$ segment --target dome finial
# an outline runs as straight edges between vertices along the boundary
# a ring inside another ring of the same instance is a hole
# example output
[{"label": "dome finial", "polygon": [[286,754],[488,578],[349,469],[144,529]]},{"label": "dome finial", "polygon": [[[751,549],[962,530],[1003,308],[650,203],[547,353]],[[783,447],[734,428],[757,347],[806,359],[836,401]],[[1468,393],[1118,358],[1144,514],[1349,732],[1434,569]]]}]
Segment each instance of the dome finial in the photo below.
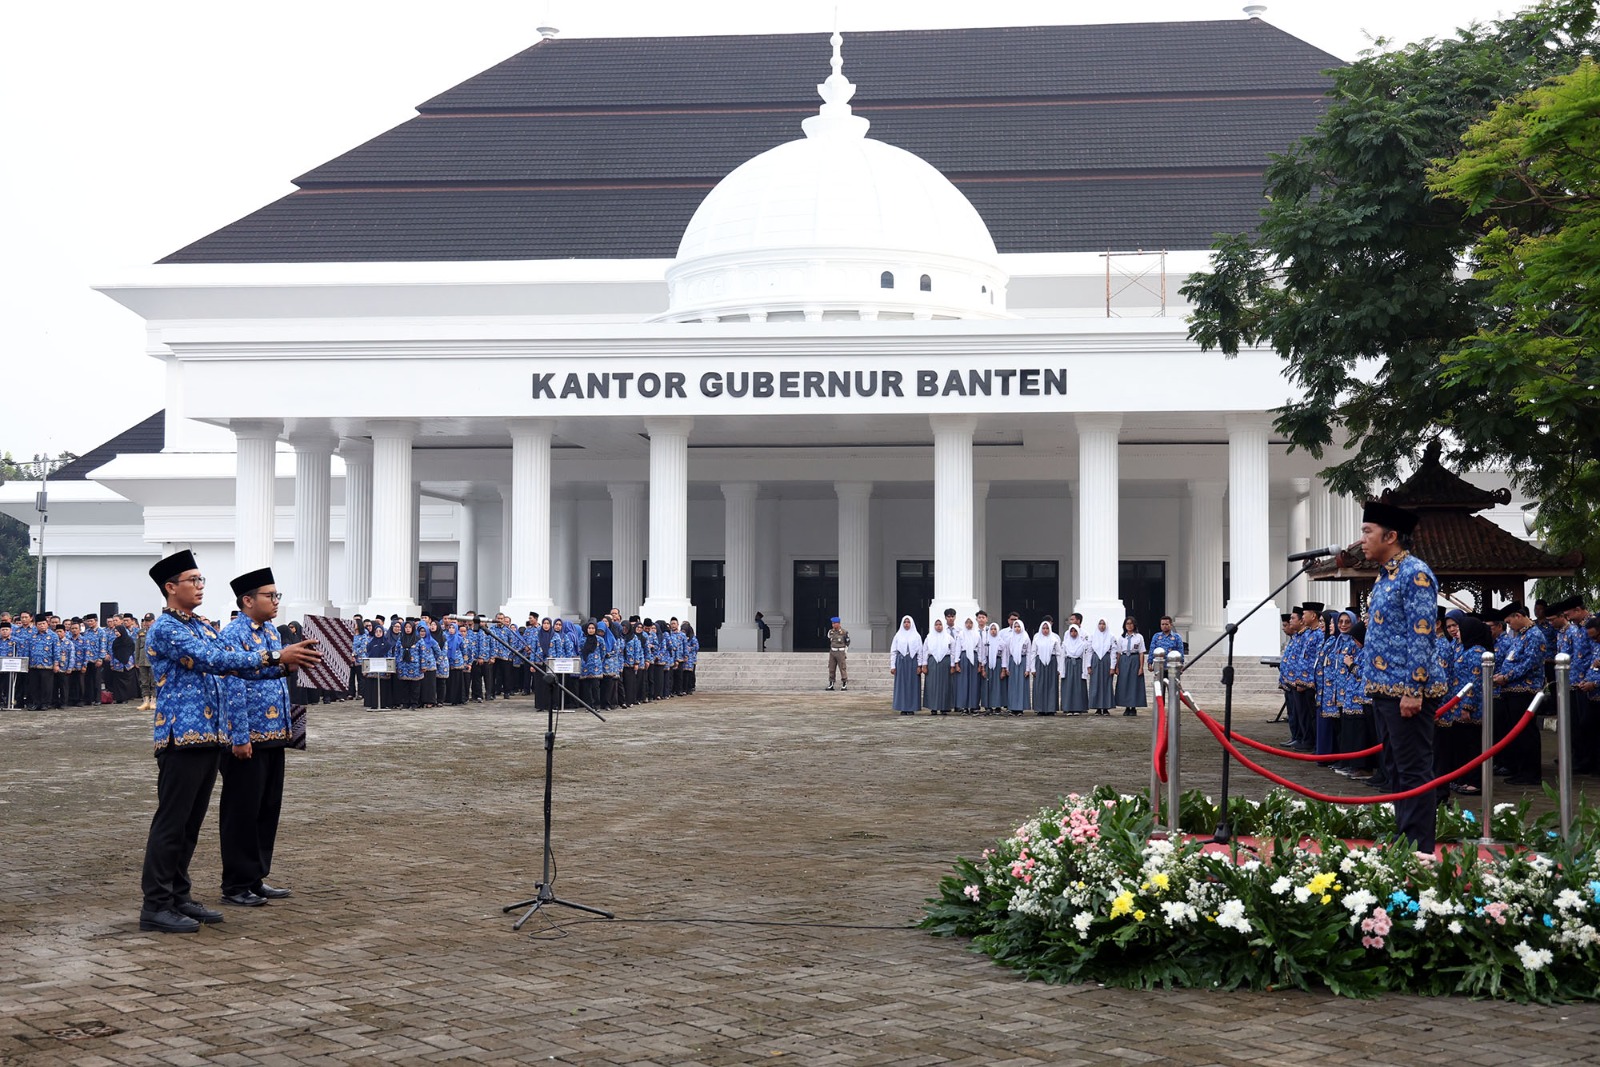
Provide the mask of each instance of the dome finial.
[{"label": "dome finial", "polygon": [[836,28],[831,36],[832,54],[830,64],[833,72],[816,88],[823,101],[819,114],[803,121],[802,126],[808,138],[824,135],[864,136],[870,124],[866,119],[853,115],[849,102],[858,88],[843,75],[842,36]]}]

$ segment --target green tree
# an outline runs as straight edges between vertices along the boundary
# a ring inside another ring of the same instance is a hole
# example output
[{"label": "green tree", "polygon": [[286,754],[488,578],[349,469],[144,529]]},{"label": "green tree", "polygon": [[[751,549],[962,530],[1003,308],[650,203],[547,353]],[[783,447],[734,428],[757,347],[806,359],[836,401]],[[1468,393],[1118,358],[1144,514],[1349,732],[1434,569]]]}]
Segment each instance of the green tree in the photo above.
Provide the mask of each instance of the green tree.
[{"label": "green tree", "polygon": [[[9,516],[0,515],[0,610],[16,611],[35,608],[36,558],[30,554],[29,525]],[[38,480],[39,474],[29,462],[16,460],[7,452],[0,455],[0,482]],[[70,452],[52,460],[48,469],[53,472],[76,458]]]},{"label": "green tree", "polygon": [[[1470,204],[1438,194],[1428,181],[1436,160],[1458,156],[1468,130],[1491,114],[1499,103],[1576,69],[1581,56],[1596,47],[1596,11],[1588,0],[1549,0],[1519,15],[1357,61],[1333,72],[1328,107],[1314,133],[1268,166],[1265,182],[1268,199],[1257,234],[1219,236],[1211,273],[1193,275],[1181,291],[1196,308],[1189,335],[1204,347],[1233,355],[1243,346],[1268,345],[1280,354],[1301,396],[1277,411],[1277,430],[1320,459],[1330,447],[1348,450],[1322,474],[1339,491],[1360,494],[1397,480],[1402,466],[1438,438],[1456,464],[1500,464],[1527,491],[1547,486],[1565,443],[1553,447],[1549,424],[1532,423],[1523,399],[1448,361],[1495,319],[1494,281],[1459,269],[1482,235],[1482,224]],[[1551,537],[1560,551],[1574,546]]]},{"label": "green tree", "polygon": [[1600,424],[1600,66],[1585,57],[1574,72],[1511,98],[1466,132],[1463,152],[1436,165],[1429,185],[1438,195],[1463,203],[1479,231],[1471,253],[1478,280],[1489,283],[1487,322],[1444,357],[1446,380],[1483,393],[1507,397],[1527,426],[1537,426],[1544,463],[1528,468],[1521,482],[1542,501],[1538,519],[1550,542],[1582,549],[1586,558],[1600,563],[1600,439],[1591,430]]}]

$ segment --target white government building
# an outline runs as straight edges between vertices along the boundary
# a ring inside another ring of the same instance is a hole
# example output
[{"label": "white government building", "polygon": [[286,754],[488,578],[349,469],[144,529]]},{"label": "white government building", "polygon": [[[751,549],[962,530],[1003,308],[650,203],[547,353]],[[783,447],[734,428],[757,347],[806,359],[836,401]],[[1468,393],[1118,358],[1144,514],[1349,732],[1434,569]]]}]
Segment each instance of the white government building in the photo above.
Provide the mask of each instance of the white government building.
[{"label": "white government building", "polygon": [[[297,180],[294,194],[100,290],[147,321],[149,356],[165,365],[166,409],[51,484],[46,546],[50,606],[79,613],[107,601],[140,611],[153,606],[145,568],[161,554],[190,545],[213,580],[271,563],[286,594],[284,614],[469,610],[576,615],[603,609],[696,620],[707,647],[753,649],[761,610],[780,649],[818,648],[829,615],[882,650],[901,615],[1020,611],[1032,631],[1044,614],[1119,621],[1132,610],[1147,634],[1164,612],[1199,643],[1286,577],[1286,553],[1356,536],[1358,503],[1328,494],[1311,457],[1287,451],[1268,414],[1292,394],[1275,353],[1203,354],[1190,339],[1178,285],[1206,263],[1211,234],[1252,225],[1267,157],[1313,126],[1334,58],[1253,18],[1224,22],[856,34],[831,48],[825,35],[577,40],[554,35],[421,107],[417,118]],[[1277,653],[1277,612],[1265,610],[1239,633],[1244,655]],[[0,487],[0,510],[36,524],[31,484]],[[1293,586],[1281,600],[1338,599]]]}]

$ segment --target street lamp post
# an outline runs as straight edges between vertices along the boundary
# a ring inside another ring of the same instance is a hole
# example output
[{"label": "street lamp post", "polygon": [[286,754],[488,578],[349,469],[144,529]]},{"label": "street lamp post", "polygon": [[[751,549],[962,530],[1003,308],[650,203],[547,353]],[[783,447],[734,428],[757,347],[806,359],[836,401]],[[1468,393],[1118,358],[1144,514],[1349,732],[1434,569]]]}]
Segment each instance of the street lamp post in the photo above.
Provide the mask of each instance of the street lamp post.
[{"label": "street lamp post", "polygon": [[36,578],[35,603],[36,617],[44,615],[44,600],[43,573],[45,554],[44,534],[48,519],[48,477],[53,461],[48,455],[35,454],[32,465],[35,474],[39,477],[41,484],[40,490],[36,495],[36,510],[40,516],[38,540],[38,558],[36,564]]}]

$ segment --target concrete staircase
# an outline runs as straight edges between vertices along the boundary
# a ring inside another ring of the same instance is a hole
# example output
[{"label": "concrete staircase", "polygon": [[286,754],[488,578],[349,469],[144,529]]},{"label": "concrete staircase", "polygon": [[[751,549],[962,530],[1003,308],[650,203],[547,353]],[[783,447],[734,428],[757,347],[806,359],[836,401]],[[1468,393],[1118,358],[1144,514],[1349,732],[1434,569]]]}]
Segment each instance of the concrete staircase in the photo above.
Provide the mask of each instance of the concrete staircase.
[{"label": "concrete staircase", "polygon": [[[700,655],[697,667],[697,686],[704,691],[741,692],[804,692],[824,689],[827,683],[827,653],[818,652],[708,652]],[[1260,665],[1254,658],[1236,663],[1234,696],[1235,706],[1271,711],[1281,702],[1276,669]],[[888,653],[850,652],[850,692],[892,694]],[[1185,687],[1201,707],[1220,715],[1222,708],[1221,669],[1224,661],[1214,652],[1185,675]]]},{"label": "concrete staircase", "polygon": [[[826,686],[828,653],[823,652],[707,652],[700,655],[696,670],[698,688],[705,691],[744,692],[802,692],[822,690]],[[851,692],[892,694],[889,654],[851,651],[848,661]]]}]

